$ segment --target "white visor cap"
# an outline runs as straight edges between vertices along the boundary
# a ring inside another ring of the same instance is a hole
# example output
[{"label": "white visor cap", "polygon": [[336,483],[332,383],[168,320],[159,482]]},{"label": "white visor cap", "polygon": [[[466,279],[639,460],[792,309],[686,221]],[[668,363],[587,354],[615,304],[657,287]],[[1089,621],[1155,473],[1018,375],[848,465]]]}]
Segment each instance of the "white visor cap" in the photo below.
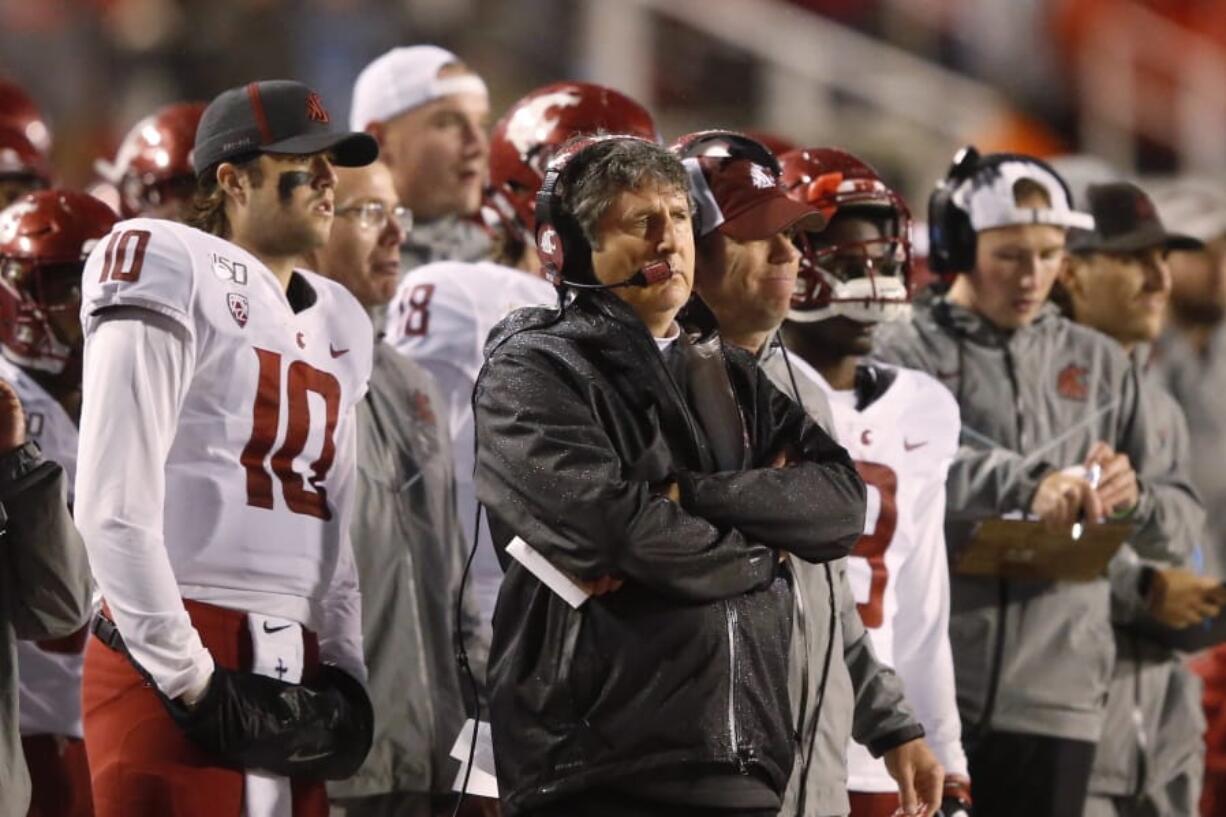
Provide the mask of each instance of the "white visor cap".
[{"label": "white visor cap", "polygon": [[[1040,164],[1022,159],[1010,159],[983,167],[962,183],[951,196],[954,204],[968,214],[972,228],[977,231],[1015,225],[1040,224],[1087,230],[1094,230],[1095,222],[1092,215],[1074,210],[1063,185],[1052,172]],[[1035,182],[1046,191],[1051,207],[1017,207],[1014,191],[1015,184],[1024,179]]]},{"label": "white visor cap", "polygon": [[482,79],[472,72],[441,78],[438,74],[445,66],[462,62],[456,55],[440,47],[429,45],[419,45],[394,48],[371,62],[359,75],[354,85],[350,116],[350,129],[363,132],[372,122],[385,122],[405,112],[441,97],[464,93],[474,93],[488,98],[487,87]]}]

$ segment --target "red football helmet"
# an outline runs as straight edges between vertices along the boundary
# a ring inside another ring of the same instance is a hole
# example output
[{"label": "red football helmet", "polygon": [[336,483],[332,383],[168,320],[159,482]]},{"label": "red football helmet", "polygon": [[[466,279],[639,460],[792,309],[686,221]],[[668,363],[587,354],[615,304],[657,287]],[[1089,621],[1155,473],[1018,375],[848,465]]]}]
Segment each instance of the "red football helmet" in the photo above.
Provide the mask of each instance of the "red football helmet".
[{"label": "red football helmet", "polygon": [[882,220],[882,237],[870,240],[832,243],[820,233],[799,233],[795,239],[802,256],[799,276],[788,319],[809,323],[840,315],[865,323],[901,319],[909,313],[907,278],[909,274],[911,214],[900,196],[888,187],[870,165],[845,151],[833,148],[814,148],[791,151],[780,156],[783,185],[791,197],[820,209],[829,224],[839,212],[851,212]]},{"label": "red football helmet", "polygon": [[643,106],[621,93],[605,86],[580,82],[561,82],[538,88],[515,103],[495,125],[490,138],[490,186],[486,198],[486,208],[492,208],[501,228],[513,231],[521,240],[530,245],[535,225],[534,209],[536,193],[543,181],[546,167],[555,150],[576,135],[604,132],[631,135],[658,142],[659,138],[652,116]]},{"label": "red football helmet", "polygon": [[53,327],[53,320],[74,321],[80,308],[81,278],[85,259],[95,244],[108,233],[118,217],[106,205],[85,193],[62,190],[43,190],[26,195],[0,213],[0,346],[7,357],[20,366],[62,376],[79,376],[80,343],[67,343]]},{"label": "red football helmet", "polygon": [[24,89],[11,81],[0,79],[0,127],[15,129],[25,137],[35,149],[45,157],[50,154],[51,134],[39,107]]},{"label": "red football helmet", "polygon": [[125,136],[113,162],[97,161],[94,166],[101,176],[116,186],[119,192],[121,213],[124,218],[143,216],[168,216],[166,206],[192,199],[196,183],[191,157],[197,127],[206,105],[201,102],[169,104],[136,123]]},{"label": "red football helmet", "polygon": [[50,186],[50,168],[45,156],[18,130],[0,125],[0,209],[7,206],[25,193]]}]

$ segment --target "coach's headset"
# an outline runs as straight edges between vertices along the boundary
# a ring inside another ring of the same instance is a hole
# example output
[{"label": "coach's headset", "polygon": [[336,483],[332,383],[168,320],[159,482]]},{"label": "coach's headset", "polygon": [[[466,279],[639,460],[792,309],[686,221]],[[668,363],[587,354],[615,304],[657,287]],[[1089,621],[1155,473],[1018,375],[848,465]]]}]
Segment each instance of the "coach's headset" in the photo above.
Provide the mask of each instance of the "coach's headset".
[{"label": "coach's headset", "polygon": [[578,221],[563,203],[560,187],[571,182],[584,163],[584,154],[596,146],[615,141],[633,141],[653,145],[657,143],[636,136],[621,134],[601,134],[581,138],[569,144],[551,160],[535,200],[536,248],[546,278],[556,286],[585,290],[597,290],[648,286],[665,280],[674,274],[666,261],[651,262],[625,280],[611,284],[602,284],[597,281],[591,264],[592,248]]},{"label": "coach's headset", "polygon": [[930,196],[928,210],[929,250],[928,263],[931,270],[948,283],[956,273],[972,271],[976,263],[977,233],[971,223],[969,213],[953,200],[957,192],[977,174],[988,172],[1006,162],[1022,162],[1035,165],[1045,170],[1059,183],[1070,206],[1073,201],[1072,192],[1065,180],[1050,164],[1034,156],[1015,153],[994,153],[983,157],[973,145],[966,145],[956,153],[945,178],[939,182]]}]

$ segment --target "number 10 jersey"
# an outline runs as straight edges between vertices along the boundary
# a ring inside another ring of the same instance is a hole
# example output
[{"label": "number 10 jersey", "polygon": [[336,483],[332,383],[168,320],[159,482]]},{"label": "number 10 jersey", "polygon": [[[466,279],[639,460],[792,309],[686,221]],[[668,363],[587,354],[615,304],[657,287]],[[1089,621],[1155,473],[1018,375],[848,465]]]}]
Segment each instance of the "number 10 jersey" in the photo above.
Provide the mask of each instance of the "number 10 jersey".
[{"label": "number 10 jersey", "polygon": [[[184,371],[178,373],[177,416],[164,418],[173,435],[164,467],[164,514],[157,522],[182,596],[231,608],[286,617],[319,631],[329,589],[353,569],[347,530],[354,474],[354,407],[365,393],[372,365],[373,344],[370,318],[344,287],[315,274],[296,269],[289,288],[295,305],[272,272],[257,258],[230,242],[184,225],[161,220],[137,219],[117,224],[92,253],[84,271],[82,305],[87,367],[106,365],[96,354],[117,354],[111,347],[91,355],[90,338],[115,307],[150,311],[172,321],[185,340]],[[108,417],[117,434],[156,433],[153,429],[124,429],[124,417]],[[108,406],[88,405],[96,396],[86,393],[86,411],[108,412]],[[78,485],[92,476],[81,471]]]}]

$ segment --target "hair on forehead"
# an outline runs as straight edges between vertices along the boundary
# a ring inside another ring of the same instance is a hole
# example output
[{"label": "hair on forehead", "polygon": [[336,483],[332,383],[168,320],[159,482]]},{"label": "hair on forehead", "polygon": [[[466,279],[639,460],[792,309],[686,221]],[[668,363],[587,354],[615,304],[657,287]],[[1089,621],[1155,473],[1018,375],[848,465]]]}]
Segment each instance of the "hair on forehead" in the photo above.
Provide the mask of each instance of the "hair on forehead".
[{"label": "hair on forehead", "polygon": [[[679,158],[666,148],[653,142],[632,138],[603,140],[581,150],[566,167],[559,185],[563,206],[575,217],[588,241],[598,247],[596,225],[622,193],[650,186],[675,190],[688,198],[688,176]],[[562,150],[566,150],[577,141],[591,136],[573,138]]]}]

